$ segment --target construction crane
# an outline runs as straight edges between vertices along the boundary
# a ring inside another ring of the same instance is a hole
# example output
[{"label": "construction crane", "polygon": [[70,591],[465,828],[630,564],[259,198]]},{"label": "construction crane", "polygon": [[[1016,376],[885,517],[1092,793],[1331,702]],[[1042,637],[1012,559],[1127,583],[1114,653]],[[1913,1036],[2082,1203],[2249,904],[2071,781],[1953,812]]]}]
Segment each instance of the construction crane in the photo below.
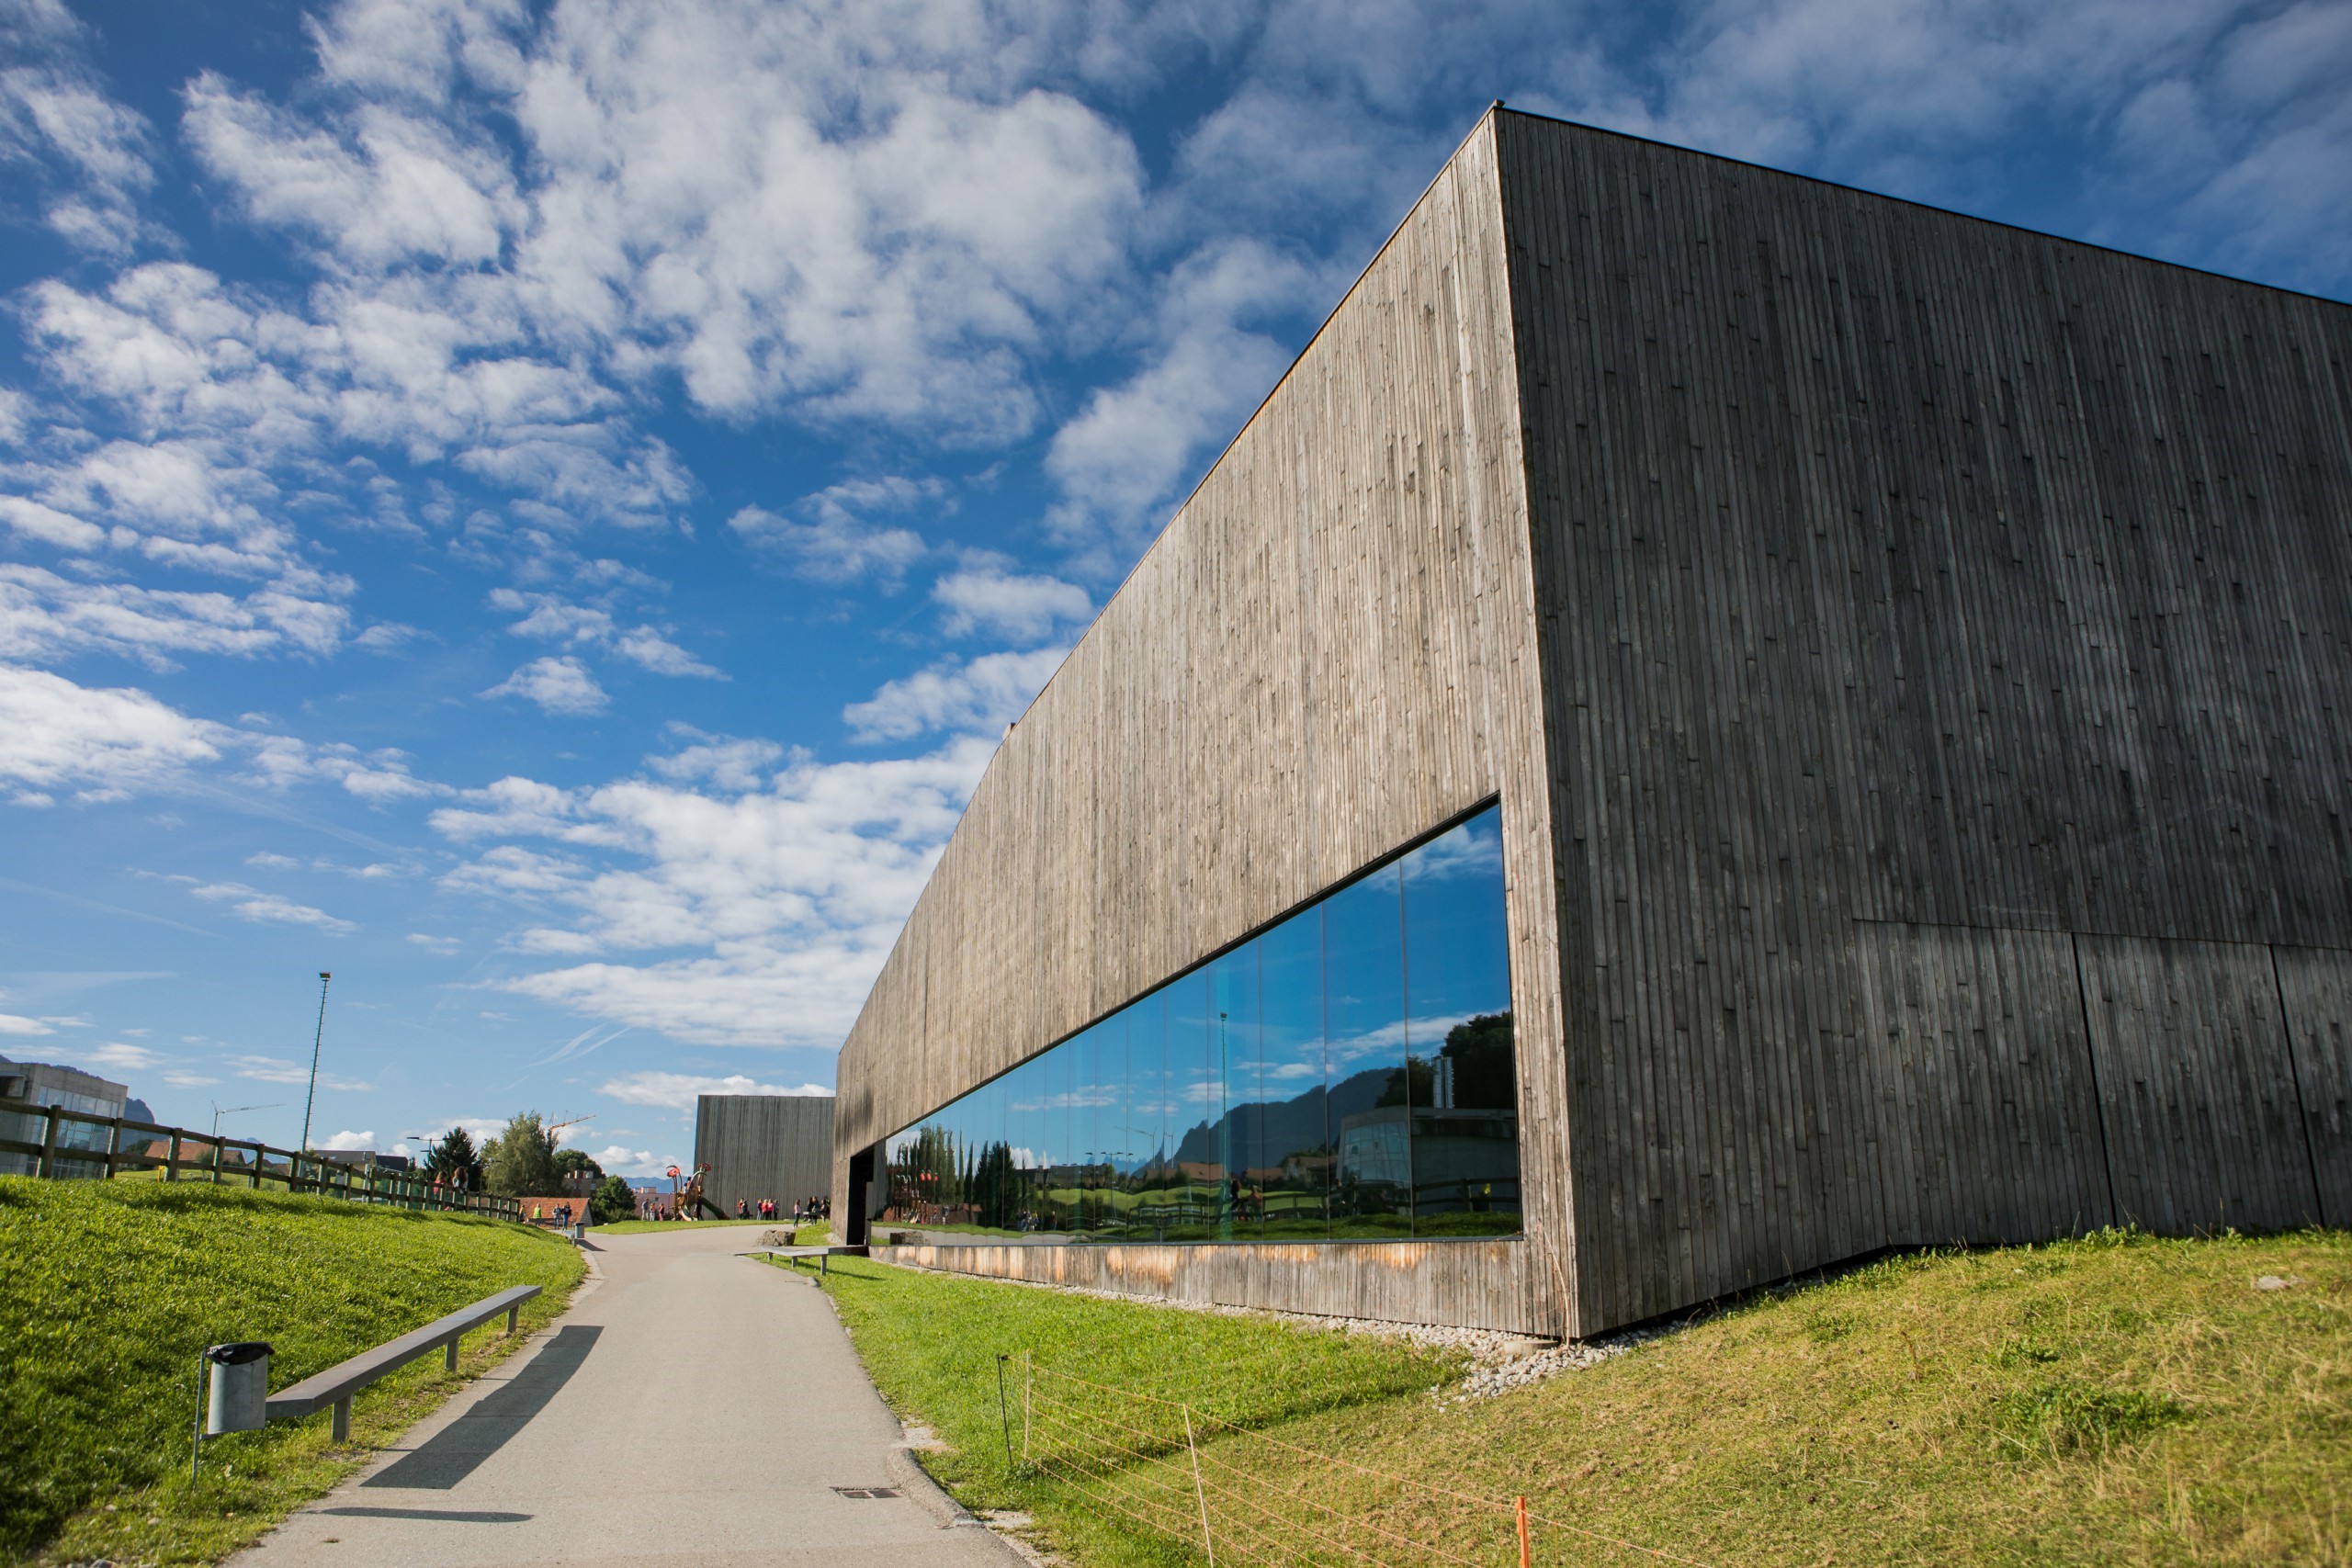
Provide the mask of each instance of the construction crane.
[{"label": "construction crane", "polygon": [[543,1130],[544,1134],[551,1139],[564,1128],[595,1119],[595,1113],[591,1113],[580,1117],[546,1126]]}]

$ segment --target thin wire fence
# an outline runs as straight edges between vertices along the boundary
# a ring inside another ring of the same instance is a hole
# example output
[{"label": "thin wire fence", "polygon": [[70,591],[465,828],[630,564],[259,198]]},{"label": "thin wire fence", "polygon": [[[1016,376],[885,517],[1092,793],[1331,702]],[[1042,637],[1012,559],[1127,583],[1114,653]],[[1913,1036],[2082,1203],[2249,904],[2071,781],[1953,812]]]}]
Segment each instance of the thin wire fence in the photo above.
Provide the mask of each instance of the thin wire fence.
[{"label": "thin wire fence", "polygon": [[1043,1365],[1026,1354],[999,1360],[1008,1463],[1058,1483],[1110,1517],[1198,1550],[1210,1563],[1282,1568],[1535,1568],[1626,1563],[1696,1565],[1697,1560],[1628,1541],[1530,1508],[1524,1496],[1491,1497],[1441,1486],[1247,1429],[1184,1404],[1093,1382]]}]

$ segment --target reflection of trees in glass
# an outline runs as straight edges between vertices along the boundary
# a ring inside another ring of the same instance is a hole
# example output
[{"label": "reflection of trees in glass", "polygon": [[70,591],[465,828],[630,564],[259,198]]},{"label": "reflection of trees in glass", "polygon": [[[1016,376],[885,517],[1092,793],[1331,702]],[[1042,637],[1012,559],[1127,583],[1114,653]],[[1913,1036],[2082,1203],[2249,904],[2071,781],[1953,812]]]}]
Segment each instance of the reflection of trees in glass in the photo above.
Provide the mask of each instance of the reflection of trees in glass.
[{"label": "reflection of trees in glass", "polygon": [[1476,1015],[1452,1028],[1437,1060],[1409,1055],[1404,1067],[1390,1071],[1375,1106],[1511,1110],[1517,1108],[1512,1013],[1507,1010],[1496,1013]]},{"label": "reflection of trees in glass", "polygon": [[[1450,1031],[1441,1056],[1452,1062],[1452,1104],[1457,1108],[1514,1110],[1517,1106],[1512,1012],[1508,1010],[1475,1016]],[[1433,1103],[1417,1099],[1416,1103]]]},{"label": "reflection of trees in glass", "polygon": [[977,1157],[967,1188],[977,1211],[975,1223],[989,1227],[1009,1227],[1014,1224],[1020,1205],[1020,1185],[1010,1145],[1001,1141],[988,1145]]}]

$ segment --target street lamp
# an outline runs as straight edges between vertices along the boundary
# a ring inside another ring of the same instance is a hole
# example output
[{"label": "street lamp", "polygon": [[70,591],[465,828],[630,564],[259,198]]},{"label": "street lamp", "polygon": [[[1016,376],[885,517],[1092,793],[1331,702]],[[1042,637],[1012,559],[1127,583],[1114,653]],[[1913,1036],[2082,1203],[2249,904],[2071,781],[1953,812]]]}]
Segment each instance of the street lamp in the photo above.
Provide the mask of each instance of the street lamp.
[{"label": "street lamp", "polygon": [[300,1147],[307,1153],[311,1146],[309,1138],[315,1091],[321,1047],[322,1043],[323,1017],[330,972],[320,972],[322,993],[309,1083]]},{"label": "street lamp", "polygon": [[[465,1172],[461,1170],[435,1178],[461,1191],[465,1190]],[[426,1145],[428,1156],[432,1147],[437,1144],[438,1136],[432,1134],[412,1133],[400,1135],[404,1139],[412,1139]]]}]

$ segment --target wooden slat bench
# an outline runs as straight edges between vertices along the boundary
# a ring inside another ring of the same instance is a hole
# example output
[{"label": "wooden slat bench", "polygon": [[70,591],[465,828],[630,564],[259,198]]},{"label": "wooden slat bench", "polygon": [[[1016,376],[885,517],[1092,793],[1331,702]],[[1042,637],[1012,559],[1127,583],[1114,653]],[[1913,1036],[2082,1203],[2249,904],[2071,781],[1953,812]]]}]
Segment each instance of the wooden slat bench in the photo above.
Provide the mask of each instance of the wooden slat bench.
[{"label": "wooden slat bench", "polygon": [[542,1287],[529,1284],[507,1290],[467,1306],[411,1333],[374,1348],[269,1396],[266,1408],[266,1418],[307,1416],[325,1405],[333,1405],[333,1438],[339,1443],[348,1439],[352,1397],[357,1390],[438,1348],[445,1348],[445,1368],[456,1371],[459,1338],[467,1332],[503,1313],[508,1335],[517,1331],[520,1304],[540,1293]]},{"label": "wooden slat bench", "polygon": [[805,1258],[818,1258],[820,1263],[820,1273],[828,1272],[830,1256],[867,1257],[869,1248],[863,1245],[769,1247],[749,1249],[739,1256],[763,1257],[791,1259]]}]

